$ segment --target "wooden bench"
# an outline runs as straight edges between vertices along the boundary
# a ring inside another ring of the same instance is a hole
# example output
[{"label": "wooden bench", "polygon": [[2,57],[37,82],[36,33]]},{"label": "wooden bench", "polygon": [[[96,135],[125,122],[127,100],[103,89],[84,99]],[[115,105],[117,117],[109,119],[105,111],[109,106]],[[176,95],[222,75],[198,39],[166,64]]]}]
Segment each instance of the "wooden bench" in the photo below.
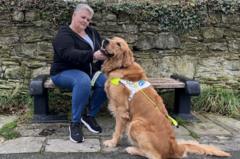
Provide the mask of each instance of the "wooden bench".
[{"label": "wooden bench", "polygon": [[[174,107],[174,112],[173,112],[175,115],[184,119],[192,119],[193,117],[191,114],[191,96],[198,96],[200,93],[200,86],[198,81],[184,77],[185,76],[175,75],[177,74],[173,75],[169,78],[149,78],[149,82],[151,83],[154,88],[163,89],[173,89],[175,90]],[[59,122],[65,120],[66,120],[66,115],[58,116],[60,115],[53,115],[49,112],[48,97],[48,90],[51,89],[55,88],[53,82],[49,79],[49,75],[40,75],[31,80],[29,90],[30,88],[30,95],[33,96],[34,100],[34,112],[33,121],[36,122]]]}]

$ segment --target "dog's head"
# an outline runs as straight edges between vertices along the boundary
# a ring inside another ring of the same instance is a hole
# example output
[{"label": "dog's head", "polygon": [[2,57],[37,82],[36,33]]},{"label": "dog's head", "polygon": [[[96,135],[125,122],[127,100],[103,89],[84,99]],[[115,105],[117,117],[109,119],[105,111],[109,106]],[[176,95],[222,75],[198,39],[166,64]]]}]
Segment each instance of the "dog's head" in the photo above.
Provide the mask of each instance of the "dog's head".
[{"label": "dog's head", "polygon": [[103,41],[101,50],[107,57],[107,61],[106,59],[103,65],[103,71],[107,74],[116,69],[125,68],[133,64],[134,60],[133,54],[126,41],[123,39],[119,37],[115,37],[111,39],[106,39]]}]

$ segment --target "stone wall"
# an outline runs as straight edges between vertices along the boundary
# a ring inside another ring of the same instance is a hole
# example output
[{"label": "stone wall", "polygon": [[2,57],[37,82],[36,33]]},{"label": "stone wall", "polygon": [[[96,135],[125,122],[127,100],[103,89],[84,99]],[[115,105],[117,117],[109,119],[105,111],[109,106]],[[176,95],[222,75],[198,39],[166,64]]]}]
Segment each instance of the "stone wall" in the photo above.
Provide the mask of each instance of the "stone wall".
[{"label": "stone wall", "polygon": [[[93,23],[94,27],[101,33],[102,37],[119,36],[125,38],[133,49],[136,59],[144,68],[149,76],[160,77],[167,77],[174,73],[182,74],[192,78],[198,79],[202,83],[220,85],[225,87],[240,88],[240,14],[239,10],[230,14],[209,11],[209,9],[203,14],[204,18],[203,22],[200,27],[181,33],[171,31],[167,31],[161,28],[160,22],[152,21],[132,20],[131,15],[121,14],[117,14],[109,10],[99,10],[94,6],[96,12],[94,16]],[[55,23],[59,19],[49,20],[45,13],[58,13],[58,10],[49,10],[40,8],[37,4],[34,9],[28,6],[16,8],[14,1],[9,1],[10,9],[6,7],[0,7],[1,14],[0,19],[0,95],[8,95],[22,88],[27,92],[30,79],[35,76],[42,73],[48,73],[52,58],[52,47],[51,43],[59,25]],[[70,21],[69,17],[70,13],[69,2],[61,2],[64,3],[59,10],[64,10],[68,17],[59,16]],[[51,6],[51,0],[47,5]]]}]

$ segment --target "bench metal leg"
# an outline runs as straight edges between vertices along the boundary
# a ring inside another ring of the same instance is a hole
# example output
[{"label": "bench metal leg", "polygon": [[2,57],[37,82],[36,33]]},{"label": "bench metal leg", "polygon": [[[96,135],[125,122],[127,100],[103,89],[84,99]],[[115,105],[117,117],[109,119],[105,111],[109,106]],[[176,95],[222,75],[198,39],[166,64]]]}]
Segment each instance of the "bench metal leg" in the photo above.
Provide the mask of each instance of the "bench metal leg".
[{"label": "bench metal leg", "polygon": [[45,88],[43,92],[41,95],[35,95],[34,98],[34,114],[37,115],[47,115],[49,113],[48,102],[48,92]]},{"label": "bench metal leg", "polygon": [[48,96],[48,89],[44,89],[43,93],[40,95],[34,95],[34,111],[33,122],[36,123],[48,123],[63,122],[67,122],[67,115],[65,114],[61,115],[57,115],[51,114],[49,113]]},{"label": "bench metal leg", "polygon": [[30,94],[31,95],[33,96],[34,100],[34,109],[33,122],[39,122],[37,123],[46,122],[62,122],[67,121],[67,115],[54,115],[50,114],[49,110],[48,99],[48,88],[45,88],[44,86],[44,82],[47,80],[48,76],[49,75],[40,75],[31,80],[29,88]]},{"label": "bench metal leg", "polygon": [[175,89],[175,97],[174,110],[174,114],[179,117],[183,119],[188,120],[194,119],[194,117],[191,113],[191,96],[186,93],[185,90],[186,89]]},{"label": "bench metal leg", "polygon": [[33,98],[34,96],[34,111],[33,122],[46,122],[48,119],[49,110],[48,101],[48,91],[47,89],[43,89],[43,90],[42,94],[38,95],[34,95]]}]

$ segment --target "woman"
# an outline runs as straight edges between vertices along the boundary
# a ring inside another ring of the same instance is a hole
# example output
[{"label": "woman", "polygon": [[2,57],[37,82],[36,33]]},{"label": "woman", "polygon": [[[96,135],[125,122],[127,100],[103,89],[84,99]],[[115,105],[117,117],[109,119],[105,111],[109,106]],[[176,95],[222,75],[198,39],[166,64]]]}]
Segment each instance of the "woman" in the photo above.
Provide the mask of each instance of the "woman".
[{"label": "woman", "polygon": [[[101,65],[106,58],[100,51],[101,44],[101,40],[100,36],[97,31],[88,26],[94,14],[93,9],[89,5],[85,4],[78,4],[75,9],[72,16],[71,24],[68,26],[62,26],[59,30],[55,38],[53,43],[54,53],[54,59],[51,68],[50,72],[51,78],[54,84],[59,87],[65,89],[70,89],[72,92],[72,119],[71,123],[69,127],[70,135],[70,140],[74,142],[83,142],[84,140],[82,129],[81,122],[91,131],[95,133],[101,133],[102,129],[95,120],[95,116],[106,99],[106,95],[104,91],[104,84],[106,80],[105,76],[97,71],[101,69]],[[88,113],[85,115],[81,115],[86,105],[88,105]],[[91,79],[92,81],[93,88],[93,92],[91,96]]]}]

